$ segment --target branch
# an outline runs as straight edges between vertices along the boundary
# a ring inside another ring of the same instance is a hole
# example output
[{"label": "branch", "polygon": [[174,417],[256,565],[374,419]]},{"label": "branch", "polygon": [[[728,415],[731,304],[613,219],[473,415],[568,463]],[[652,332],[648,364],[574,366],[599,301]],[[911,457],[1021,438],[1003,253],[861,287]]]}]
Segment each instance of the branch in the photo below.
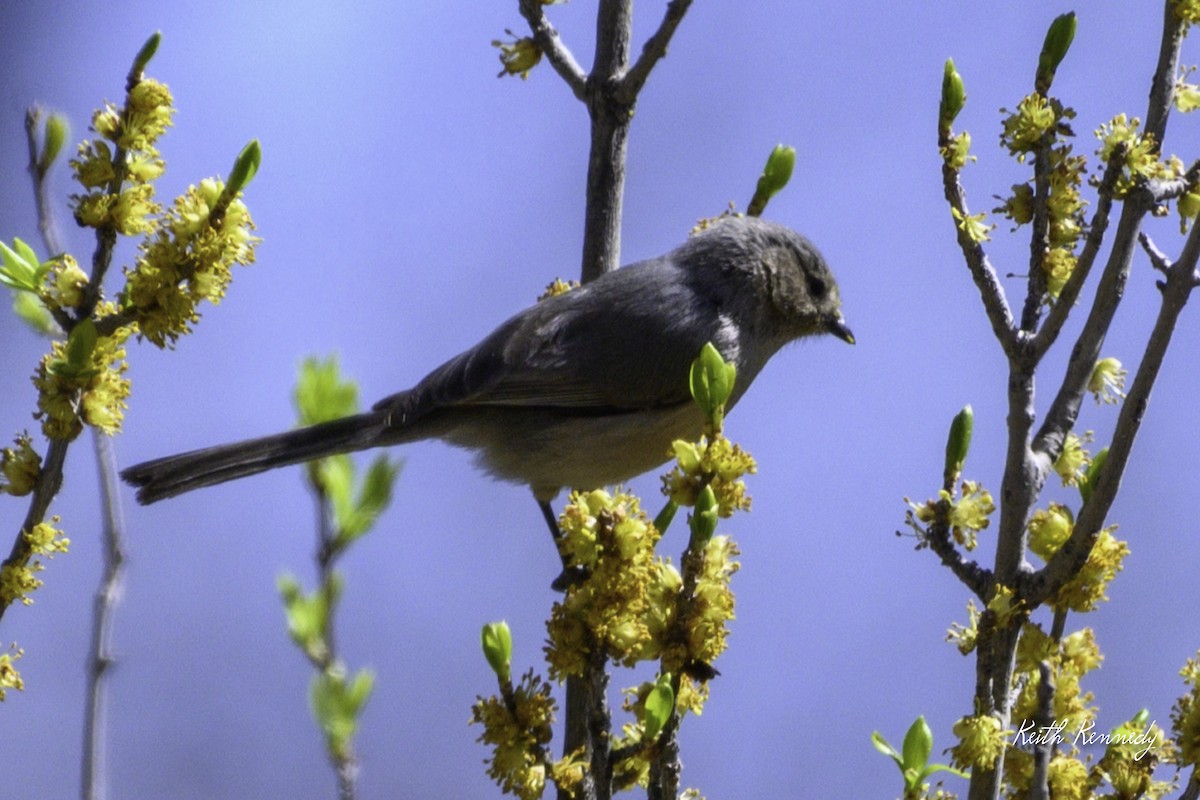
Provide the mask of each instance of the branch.
[{"label": "branch", "polygon": [[[956,233],[959,245],[969,270],[980,293],[983,304],[994,333],[1004,352],[1011,358],[1017,353],[1018,348],[1013,316],[998,278],[981,245],[972,239],[956,225]],[[958,171],[943,163],[942,170],[945,197],[950,206],[966,219],[969,213],[966,206],[965,193],[958,178]]]},{"label": "branch", "polygon": [[519,11],[529,24],[535,43],[544,54],[554,70],[560,75],[578,99],[585,100],[587,77],[568,48],[563,43],[557,31],[546,17],[543,6],[539,0],[519,0]]},{"label": "branch", "polygon": [[935,522],[926,529],[924,541],[930,548],[964,585],[984,603],[988,602],[993,576],[990,571],[982,567],[975,561],[967,558],[953,545],[949,526],[943,519]]},{"label": "branch", "polygon": [[1130,454],[1178,318],[1198,280],[1196,269],[1200,258],[1200,226],[1193,226],[1179,260],[1167,268],[1167,279],[1162,286],[1163,298],[1159,313],[1128,395],[1121,407],[1106,461],[1098,476],[1091,496],[1081,509],[1071,536],[1043,568],[1030,576],[1021,595],[1031,607],[1036,607],[1055,594],[1085,563],[1098,536],[1117,493]]},{"label": "branch", "polygon": [[671,39],[691,4],[692,0],[671,0],[668,4],[663,18],[657,30],[645,43],[641,55],[622,79],[622,91],[631,102],[637,97],[654,67],[667,53]]},{"label": "branch", "polygon": [[1180,49],[1188,25],[1175,15],[1173,0],[1165,0],[1163,31],[1158,60],[1152,81],[1147,110],[1145,132],[1152,135],[1159,148],[1163,144],[1168,119],[1174,96]]},{"label": "branch", "polygon": [[1047,161],[1052,134],[1048,132],[1042,136],[1040,143],[1034,154],[1034,184],[1033,213],[1031,229],[1029,266],[1026,295],[1022,311],[1020,329],[1030,334],[1037,329],[1048,284],[1043,262],[1049,249],[1049,214],[1048,203],[1050,190]]}]

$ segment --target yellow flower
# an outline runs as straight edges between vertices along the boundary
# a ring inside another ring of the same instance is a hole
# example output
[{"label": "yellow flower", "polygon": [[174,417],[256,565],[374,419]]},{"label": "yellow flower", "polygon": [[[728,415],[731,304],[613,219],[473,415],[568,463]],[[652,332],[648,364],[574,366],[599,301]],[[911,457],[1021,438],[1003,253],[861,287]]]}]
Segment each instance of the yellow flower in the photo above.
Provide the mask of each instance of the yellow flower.
[{"label": "yellow flower", "polygon": [[1117,526],[1111,526],[1100,531],[1086,562],[1078,574],[1065,584],[1051,603],[1056,609],[1065,607],[1078,612],[1092,611],[1102,602],[1108,599],[1106,592],[1107,586],[1123,568],[1123,560],[1130,552],[1126,542],[1116,539],[1111,533]]},{"label": "yellow flower", "polygon": [[[70,540],[62,536],[62,532],[49,523],[44,521],[34,525],[33,529],[23,534],[33,553],[38,554],[44,554],[51,557],[56,553],[64,553],[68,551]],[[51,522],[58,522],[58,517],[54,517]]]},{"label": "yellow flower", "polygon": [[1047,292],[1051,298],[1057,299],[1063,288],[1073,272],[1077,263],[1077,259],[1072,250],[1066,247],[1053,247],[1045,251],[1042,262],[1042,269],[1046,273],[1047,285]]},{"label": "yellow flower", "polygon": [[1094,796],[1089,785],[1087,768],[1080,760],[1061,754],[1051,759],[1048,770],[1048,780],[1050,791],[1050,795],[1058,800],[1090,800]]},{"label": "yellow flower", "polygon": [[953,170],[960,170],[970,161],[976,160],[975,156],[970,155],[971,138],[969,133],[965,131],[950,139],[946,145],[940,148],[940,153],[945,164]]},{"label": "yellow flower", "polygon": [[507,75],[518,75],[523,79],[527,79],[529,73],[541,60],[542,52],[533,39],[529,37],[516,38],[512,31],[506,29],[506,33],[513,38],[509,41],[493,40],[491,44],[500,50],[499,58],[502,64],[502,69],[498,74],[498,78]]},{"label": "yellow flower", "polygon": [[23,656],[23,650],[14,646],[10,647],[10,652],[0,654],[0,702],[5,699],[7,690],[12,689],[23,691],[24,685],[20,674],[12,664]]},{"label": "yellow flower", "polygon": [[951,211],[958,227],[972,242],[979,243],[990,240],[990,232],[996,227],[986,223],[986,213],[981,213],[974,215],[965,215],[956,208],[952,208]]},{"label": "yellow flower", "polygon": [[961,654],[965,656],[974,650],[978,636],[978,623],[980,614],[972,598],[967,604],[968,622],[965,626],[958,623],[952,623],[946,635],[946,641],[953,642]]},{"label": "yellow flower", "polygon": [[1048,561],[1053,555],[1071,535],[1074,522],[1070,509],[1062,505],[1051,502],[1047,510],[1038,509],[1033,514],[1028,525],[1030,533],[1030,548],[1042,559]]},{"label": "yellow flower", "polygon": [[[480,724],[485,728],[477,740],[493,747],[492,757],[486,760],[489,775],[505,793],[514,794],[522,800],[534,800],[541,797],[545,787],[546,773],[544,746],[550,742],[552,735],[551,725],[555,706],[548,684],[529,670],[514,689],[512,710],[501,697],[478,698],[472,709],[472,723]],[[576,758],[572,757],[562,768],[564,772],[573,772]]]},{"label": "yellow flower", "polygon": [[1122,366],[1121,362],[1117,358],[1108,357],[1097,361],[1087,385],[1087,390],[1093,394],[1097,403],[1114,404],[1125,397],[1124,391],[1127,372]]},{"label": "yellow flower", "polygon": [[32,492],[41,473],[41,459],[32,446],[32,440],[28,433],[22,433],[15,438],[15,447],[5,448],[0,456],[0,471],[4,479],[0,482],[0,490],[15,496],[23,496]]},{"label": "yellow flower", "polygon": [[754,457],[718,433],[710,440],[703,436],[698,444],[678,440],[672,444],[677,463],[673,470],[662,477],[662,492],[681,506],[694,506],[701,490],[706,483],[712,488],[717,501],[717,514],[726,519],[739,510],[750,510],[750,501],[742,476],[756,473],[757,467]]},{"label": "yellow flower", "polygon": [[1019,157],[1037,148],[1041,143],[1044,136],[1053,131],[1058,122],[1058,114],[1055,107],[1042,95],[1035,93],[1022,99],[1016,111],[1009,113],[1003,122],[1002,144]]},{"label": "yellow flower", "polygon": [[79,267],[75,259],[70,254],[65,254],[55,260],[45,276],[39,297],[48,308],[54,309],[79,307],[83,303],[85,291],[89,282],[87,274]]},{"label": "yellow flower", "polygon": [[0,604],[6,606],[18,600],[25,605],[30,605],[34,602],[28,595],[44,584],[34,575],[43,569],[39,562],[35,562],[31,565],[7,564],[0,566]]},{"label": "yellow flower", "polygon": [[1081,437],[1072,432],[1068,433],[1065,440],[1061,451],[1053,466],[1054,471],[1059,475],[1064,486],[1069,485],[1077,485],[1080,476],[1091,462],[1090,453],[1083,447],[1083,443],[1092,441],[1092,432],[1088,431]]}]

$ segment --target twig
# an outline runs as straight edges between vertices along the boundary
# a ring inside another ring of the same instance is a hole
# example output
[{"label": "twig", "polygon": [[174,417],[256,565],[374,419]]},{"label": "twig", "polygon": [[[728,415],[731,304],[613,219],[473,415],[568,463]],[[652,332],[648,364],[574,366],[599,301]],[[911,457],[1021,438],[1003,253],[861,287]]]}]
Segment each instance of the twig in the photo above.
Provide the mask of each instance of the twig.
[{"label": "twig", "polygon": [[[996,273],[981,245],[975,241],[956,225],[956,235],[967,266],[978,289],[995,336],[1008,358],[1015,358],[1018,348],[1013,316]],[[965,193],[959,180],[957,170],[943,163],[942,171],[945,197],[950,206],[965,218],[969,215],[965,199]]]},{"label": "twig", "polygon": [[1164,140],[1165,133],[1174,96],[1180,49],[1187,27],[1186,23],[1175,15],[1173,0],[1165,0],[1163,30],[1158,60],[1152,80],[1148,103],[1145,132],[1151,134],[1159,148]]},{"label": "twig", "polygon": [[520,0],[519,6],[520,12],[529,24],[535,42],[544,54],[551,65],[567,84],[578,99],[585,100],[586,92],[587,76],[579,65],[570,51],[562,42],[557,31],[545,15],[543,6],[539,0]]},{"label": "twig", "polygon": [[645,83],[652,69],[667,53],[671,39],[691,4],[692,0],[672,0],[668,4],[663,18],[654,34],[646,41],[641,54],[622,80],[622,92],[631,99],[635,99]]},{"label": "twig", "polygon": [[[1049,765],[1054,753],[1053,737],[1039,737],[1033,753],[1033,770],[1030,786],[1030,800],[1045,800],[1050,797],[1048,782]],[[1038,730],[1048,730],[1053,723],[1054,714],[1053,706],[1056,687],[1049,662],[1041,661],[1038,668],[1040,681],[1037,690],[1037,708],[1035,722]]]}]

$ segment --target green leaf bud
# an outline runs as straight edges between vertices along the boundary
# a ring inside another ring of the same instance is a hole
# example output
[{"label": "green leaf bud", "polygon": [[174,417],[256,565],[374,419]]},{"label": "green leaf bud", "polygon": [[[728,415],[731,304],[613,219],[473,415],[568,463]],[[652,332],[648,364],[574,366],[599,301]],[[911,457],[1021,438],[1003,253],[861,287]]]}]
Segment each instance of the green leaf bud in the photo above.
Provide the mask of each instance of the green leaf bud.
[{"label": "green leaf bud", "polygon": [[1053,81],[1057,68],[1069,50],[1076,32],[1077,20],[1074,11],[1055,17],[1048,29],[1039,58],[1039,62],[1035,82],[1035,88],[1041,94],[1046,95]]},{"label": "green leaf bud", "polygon": [[690,373],[690,388],[692,396],[706,415],[711,419],[723,413],[723,409],[732,392],[736,375],[736,367],[731,363],[726,363],[719,352],[712,343],[707,343],[692,365]]},{"label": "green leaf bud", "polygon": [[787,185],[794,171],[796,156],[795,148],[778,143],[773,149],[758,180],[755,192],[747,210],[747,216],[760,216],[770,199]]},{"label": "green leaf bud", "polygon": [[500,681],[505,682],[509,681],[511,677],[511,663],[512,645],[511,630],[505,621],[484,624],[481,633],[481,644],[486,659]]},{"label": "green leaf bud", "polygon": [[689,548],[696,549],[702,547],[711,539],[715,532],[718,522],[718,505],[712,485],[705,485],[698,495],[694,511],[690,519],[691,534]]},{"label": "green leaf bud", "polygon": [[131,72],[140,77],[145,68],[156,53],[162,38],[161,31],[155,31],[146,41],[135,57]]},{"label": "green leaf bud", "polygon": [[98,333],[94,321],[90,317],[82,320],[73,328],[69,335],[66,349],[67,363],[70,369],[78,373],[89,367],[89,363],[98,341]]},{"label": "green leaf bud", "polygon": [[45,173],[61,152],[69,133],[69,126],[66,116],[59,113],[52,113],[46,121],[44,131],[42,149],[38,159],[37,168],[40,173]]},{"label": "green leaf bud", "polygon": [[945,61],[939,112],[939,135],[949,136],[953,123],[965,105],[965,87],[961,76],[956,69],[952,58]]},{"label": "green leaf bud", "polygon": [[945,450],[944,477],[946,484],[952,484],[957,480],[969,451],[973,430],[973,409],[969,403],[955,416],[950,427]]},{"label": "green leaf bud", "polygon": [[255,139],[249,142],[238,155],[225,188],[226,193],[235,193],[241,191],[252,181],[261,164],[262,154],[259,141]]}]

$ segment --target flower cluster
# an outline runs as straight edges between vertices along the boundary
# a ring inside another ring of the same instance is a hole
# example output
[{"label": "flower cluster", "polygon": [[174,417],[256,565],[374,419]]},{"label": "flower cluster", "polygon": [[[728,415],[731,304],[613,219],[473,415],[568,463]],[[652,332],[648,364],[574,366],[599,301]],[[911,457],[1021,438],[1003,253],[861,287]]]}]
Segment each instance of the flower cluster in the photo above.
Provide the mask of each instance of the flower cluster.
[{"label": "flower cluster", "polygon": [[4,700],[9,689],[24,691],[24,684],[19,672],[14,666],[14,662],[23,656],[23,651],[15,647],[10,648],[10,652],[0,653],[0,703]]},{"label": "flower cluster", "polygon": [[1053,466],[1054,471],[1058,474],[1064,486],[1073,485],[1078,485],[1081,476],[1085,475],[1088,466],[1092,461],[1091,454],[1082,446],[1093,439],[1093,432],[1089,431],[1080,436],[1071,431],[1067,435],[1061,451]]},{"label": "flower cluster", "polygon": [[1003,751],[1009,738],[1013,732],[1004,728],[999,719],[990,715],[977,715],[961,718],[953,725],[953,731],[959,738],[959,743],[950,749],[953,764],[961,769],[977,768],[990,770]]},{"label": "flower cluster", "polygon": [[550,693],[550,685],[529,670],[512,691],[508,700],[495,696],[478,698],[472,709],[472,722],[484,726],[478,741],[493,746],[492,757],[487,760],[489,776],[507,793],[513,794],[522,800],[534,800],[541,797],[546,785],[548,766],[551,778],[562,788],[576,787],[583,778],[585,768],[580,751],[547,766],[544,748],[551,740],[555,703]]},{"label": "flower cluster", "polygon": [[[9,562],[0,567],[0,603],[6,606],[17,600],[26,605],[30,605],[33,601],[29,595],[42,585],[42,581],[36,578],[36,574],[44,569],[40,561],[34,560],[29,563]],[[32,556],[41,554],[52,558],[55,554],[67,552],[70,541],[62,536],[62,532],[48,522],[41,522],[22,534]],[[57,523],[59,518],[55,517],[51,522]]]},{"label": "flower cluster", "polygon": [[164,84],[146,77],[131,86],[124,109],[109,103],[94,113],[90,129],[101,138],[83,141],[78,148],[78,157],[70,162],[78,182],[87,190],[86,194],[73,196],[75,216],[80,225],[97,228],[111,228],[124,235],[138,235],[152,230],[154,223],[152,217],[162,209],[154,200],[153,181],[164,172],[164,164],[154,144],[170,125],[174,112],[172,96]]},{"label": "flower cluster", "polygon": [[1094,131],[1101,144],[1096,153],[1105,164],[1118,155],[1118,148],[1124,148],[1122,173],[1116,184],[1114,195],[1119,198],[1124,197],[1141,181],[1159,179],[1170,179],[1180,177],[1184,171],[1182,163],[1176,157],[1164,162],[1160,158],[1159,147],[1153,135],[1138,132],[1141,123],[1138,118],[1129,118],[1124,114],[1120,114]]},{"label": "flower cluster", "polygon": [[141,334],[159,347],[166,346],[191,330],[190,326],[198,320],[197,305],[204,300],[217,304],[222,299],[231,277],[231,267],[235,264],[248,265],[254,261],[254,250],[260,240],[251,234],[254,224],[245,205],[238,197],[230,198],[222,181],[208,178],[178,198],[150,238],[143,242],[136,266],[125,271],[127,283],[120,297],[121,308],[135,314]]},{"label": "flower cluster", "polygon": [[594,648],[625,666],[659,657],[664,639],[674,619],[675,599],[683,584],[677,569],[653,553],[660,534],[631,495],[597,490],[585,493],[574,492],[560,519],[560,550],[569,565],[581,568],[588,577],[569,589],[563,601],[555,604],[547,624],[549,636],[546,652],[552,678],[582,674]]},{"label": "flower cluster", "polygon": [[506,29],[506,33],[511,37],[509,41],[493,40],[490,44],[498,49],[502,68],[497,77],[503,77],[507,75],[519,75],[523,80],[528,78],[529,73],[540,61],[542,57],[542,51],[531,37],[518,37],[510,30]]},{"label": "flower cluster", "polygon": [[1107,357],[1097,361],[1087,384],[1087,390],[1093,394],[1097,404],[1115,404],[1125,397],[1124,392],[1127,374],[1119,359]]},{"label": "flower cluster", "polygon": [[1179,673],[1189,687],[1189,692],[1178,699],[1171,713],[1172,727],[1179,750],[1177,763],[1181,767],[1200,765],[1200,652],[1195,657],[1188,659]]},{"label": "flower cluster", "polygon": [[0,456],[0,490],[14,496],[23,496],[32,492],[41,473],[41,458],[32,446],[32,438],[25,432],[16,437],[14,441],[15,447],[5,448]]},{"label": "flower cluster", "polygon": [[987,528],[990,523],[990,515],[995,511],[995,504],[991,494],[976,481],[963,481],[958,499],[946,489],[940,490],[937,500],[931,499],[919,505],[905,497],[910,507],[910,513],[915,520],[925,524],[942,521],[949,525],[955,541],[970,551],[977,546],[977,533]]},{"label": "flower cluster", "polygon": [[[110,435],[119,432],[131,384],[125,376],[127,367],[124,343],[132,331],[131,327],[120,327],[110,336],[96,337],[90,348],[74,346],[75,338],[52,343],[51,350],[42,360],[32,379],[38,391],[38,411],[36,416],[41,419],[44,434],[51,439],[72,440],[81,432],[84,422]],[[99,309],[103,318],[111,306]]]},{"label": "flower cluster", "polygon": [[663,655],[663,665],[667,671],[676,672],[693,663],[710,664],[727,648],[728,623],[734,618],[734,597],[729,582],[741,565],[735,560],[739,553],[736,544],[726,535],[713,536],[701,549],[689,549],[684,567],[685,573],[696,575],[694,590],[684,605],[680,623],[682,642],[672,642]]},{"label": "flower cluster", "polygon": [[89,282],[87,274],[79,267],[75,259],[70,254],[64,254],[55,260],[46,273],[41,290],[38,295],[47,308],[52,310],[82,307],[86,290]]},{"label": "flower cluster", "polygon": [[703,436],[698,444],[677,440],[672,444],[677,464],[663,479],[663,493],[681,506],[694,506],[701,489],[706,485],[711,486],[717,501],[718,515],[726,519],[738,510],[749,510],[750,500],[742,477],[746,474],[754,474],[757,470],[756,462],[751,455],[719,433],[709,440]]}]

